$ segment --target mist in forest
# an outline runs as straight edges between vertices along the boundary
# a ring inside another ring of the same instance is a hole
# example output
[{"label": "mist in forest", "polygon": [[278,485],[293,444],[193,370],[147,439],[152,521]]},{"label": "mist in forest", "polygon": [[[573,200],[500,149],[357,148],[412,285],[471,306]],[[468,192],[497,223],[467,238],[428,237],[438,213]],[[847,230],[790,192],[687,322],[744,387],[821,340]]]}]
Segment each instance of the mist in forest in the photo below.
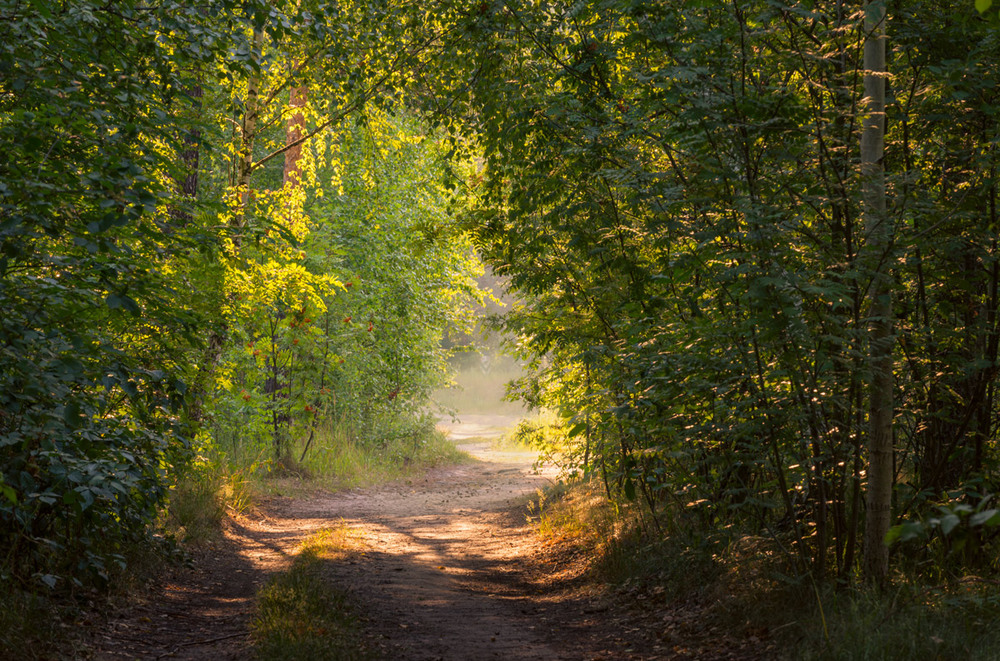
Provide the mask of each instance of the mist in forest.
[{"label": "mist in forest", "polygon": [[517,416],[527,413],[523,403],[506,401],[505,396],[507,383],[522,376],[523,372],[521,367],[515,359],[502,353],[470,354],[456,364],[457,371],[454,385],[436,392],[433,400],[447,411],[452,411],[456,414]]}]

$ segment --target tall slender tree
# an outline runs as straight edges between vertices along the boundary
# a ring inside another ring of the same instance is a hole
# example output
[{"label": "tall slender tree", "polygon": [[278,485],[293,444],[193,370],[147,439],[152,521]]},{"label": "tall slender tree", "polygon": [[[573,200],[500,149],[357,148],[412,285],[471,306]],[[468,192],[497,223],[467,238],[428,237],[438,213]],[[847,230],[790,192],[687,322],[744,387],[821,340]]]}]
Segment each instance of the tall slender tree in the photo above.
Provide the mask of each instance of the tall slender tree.
[{"label": "tall slender tree", "polygon": [[869,392],[869,460],[865,531],[864,566],[866,579],[878,583],[884,582],[888,571],[888,548],[884,540],[890,526],[893,472],[893,440],[892,429],[894,406],[892,292],[890,268],[893,237],[892,224],[886,212],[885,173],[883,163],[885,127],[886,9],[884,0],[870,0],[865,7],[864,84],[863,118],[860,155],[867,268],[871,278],[869,294],[869,360],[872,377]]}]

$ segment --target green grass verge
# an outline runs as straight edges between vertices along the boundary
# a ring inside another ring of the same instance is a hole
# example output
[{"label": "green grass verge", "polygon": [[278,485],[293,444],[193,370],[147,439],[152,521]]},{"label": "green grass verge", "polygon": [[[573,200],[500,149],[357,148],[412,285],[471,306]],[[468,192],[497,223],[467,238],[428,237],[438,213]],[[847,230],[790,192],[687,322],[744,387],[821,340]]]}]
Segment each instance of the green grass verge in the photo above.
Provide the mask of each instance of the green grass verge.
[{"label": "green grass verge", "polygon": [[310,449],[301,465],[313,479],[327,488],[355,488],[384,483],[407,477],[437,466],[464,462],[469,460],[469,456],[460,450],[441,433],[430,427],[417,437],[395,439],[376,444],[364,444],[329,429],[314,442],[315,447]]},{"label": "green grass verge", "polygon": [[340,561],[351,551],[352,545],[348,530],[342,528],[318,532],[304,543],[288,571],[273,577],[259,593],[257,612],[250,626],[255,658],[270,661],[311,661],[319,659],[346,661],[363,660],[373,658],[364,648],[359,621],[349,595],[332,585],[324,576],[324,566],[327,562]]},{"label": "green grass verge", "polygon": [[377,485],[407,478],[437,466],[467,462],[471,459],[435,428],[431,420],[402,434],[386,437],[378,441],[361,441],[349,430],[330,422],[318,428],[307,447],[302,440],[290,449],[288,455],[279,461],[272,456],[270,447],[246,444],[223,450],[217,446],[203,449],[207,464],[218,466],[220,475],[213,477],[213,470],[202,471],[207,478],[216,482],[224,504],[231,510],[241,511],[252,508],[255,501],[270,496],[304,496],[320,488],[332,491]]}]

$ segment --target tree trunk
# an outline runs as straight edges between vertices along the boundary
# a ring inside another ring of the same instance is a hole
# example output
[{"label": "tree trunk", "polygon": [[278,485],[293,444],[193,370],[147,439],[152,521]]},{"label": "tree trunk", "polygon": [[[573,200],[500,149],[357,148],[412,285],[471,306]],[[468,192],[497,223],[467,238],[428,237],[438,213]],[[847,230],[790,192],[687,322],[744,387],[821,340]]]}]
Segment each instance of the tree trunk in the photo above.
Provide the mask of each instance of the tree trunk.
[{"label": "tree trunk", "polygon": [[872,375],[869,391],[869,458],[864,547],[864,575],[867,580],[876,584],[884,583],[888,573],[888,548],[884,541],[890,522],[893,473],[893,448],[892,427],[894,406],[892,298],[889,255],[893,239],[891,225],[886,213],[885,182],[883,159],[885,122],[885,81],[886,59],[885,33],[886,10],[884,0],[870,0],[865,7],[864,90],[863,118],[861,142],[861,165],[864,225],[867,238],[865,269],[872,279],[869,296],[869,359]]}]

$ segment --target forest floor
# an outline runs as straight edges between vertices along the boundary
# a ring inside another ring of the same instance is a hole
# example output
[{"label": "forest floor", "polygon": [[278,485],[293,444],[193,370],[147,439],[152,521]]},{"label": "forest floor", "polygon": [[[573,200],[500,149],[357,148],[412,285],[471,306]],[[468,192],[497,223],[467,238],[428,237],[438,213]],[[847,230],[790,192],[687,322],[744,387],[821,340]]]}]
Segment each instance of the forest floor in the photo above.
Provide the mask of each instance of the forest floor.
[{"label": "forest floor", "polygon": [[526,498],[555,478],[552,468],[534,469],[532,452],[495,449],[486,439],[499,421],[471,416],[451,427],[452,438],[475,459],[469,463],[435,469],[419,477],[373,488],[272,499],[260,504],[253,515],[226,519],[223,539],[194,553],[191,566],[174,568],[153,588],[101,618],[80,656],[105,661],[128,659],[241,659],[253,656],[248,629],[258,591],[273,574],[286,570],[300,543],[323,528],[346,527],[360,547],[344,561],[323,563],[325,578],[350,592],[362,622],[364,645],[374,658],[397,661],[466,660],[770,659],[777,655],[768,642],[727,633],[702,616],[701,605],[664,603],[600,586],[587,574],[587,557],[572,544],[543,539],[526,519]]}]

